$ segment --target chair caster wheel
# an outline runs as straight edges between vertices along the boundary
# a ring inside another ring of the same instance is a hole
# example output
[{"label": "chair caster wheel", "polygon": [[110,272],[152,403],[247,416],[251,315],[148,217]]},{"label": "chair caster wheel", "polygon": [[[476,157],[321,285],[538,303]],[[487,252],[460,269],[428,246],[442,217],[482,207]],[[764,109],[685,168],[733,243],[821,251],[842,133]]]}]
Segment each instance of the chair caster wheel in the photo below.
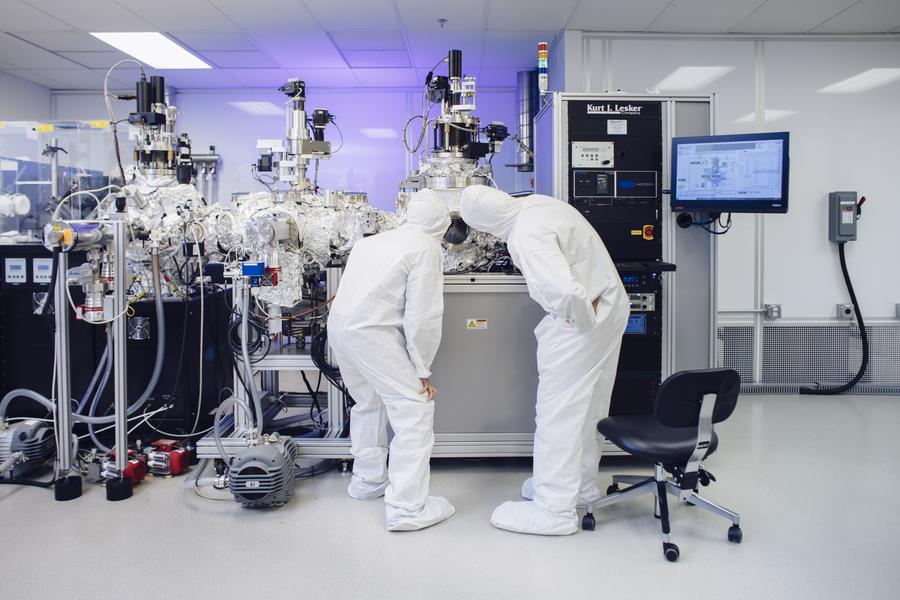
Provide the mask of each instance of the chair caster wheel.
[{"label": "chair caster wheel", "polygon": [[582,530],[591,531],[595,530],[596,522],[594,515],[591,513],[586,513],[582,519],[581,526]]},{"label": "chair caster wheel", "polygon": [[672,562],[676,562],[680,556],[680,552],[678,546],[673,543],[666,542],[663,545],[664,554],[667,561]]},{"label": "chair caster wheel", "polygon": [[742,539],[742,531],[739,525],[734,525],[729,528],[728,533],[728,541],[735,543],[741,543]]},{"label": "chair caster wheel", "polygon": [[614,483],[608,487],[606,491],[606,495],[611,495],[620,491],[619,485]]}]

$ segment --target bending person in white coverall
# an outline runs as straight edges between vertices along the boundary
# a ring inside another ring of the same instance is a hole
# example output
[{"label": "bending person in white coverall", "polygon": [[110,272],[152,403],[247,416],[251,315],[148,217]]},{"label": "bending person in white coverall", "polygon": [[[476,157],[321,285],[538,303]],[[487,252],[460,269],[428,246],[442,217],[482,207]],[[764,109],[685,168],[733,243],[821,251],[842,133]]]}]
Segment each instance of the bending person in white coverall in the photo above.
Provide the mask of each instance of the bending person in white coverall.
[{"label": "bending person in white coverall", "polygon": [[495,527],[517,532],[550,535],[567,535],[578,531],[576,505],[600,497],[597,480],[602,441],[595,424],[608,413],[621,342],[629,313],[628,297],[612,261],[598,234],[576,209],[558,199],[537,195],[516,199],[501,191],[484,186],[472,186],[463,190],[460,213],[466,224],[506,241],[511,257],[525,278],[530,296],[548,312],[536,329],[539,380],[536,408],[533,477],[524,483],[522,493],[529,501],[506,502],[494,511],[491,521]]},{"label": "bending person in white coverall", "polygon": [[[443,311],[443,273],[440,241],[451,221],[445,204],[434,192],[427,190],[413,194],[408,206],[406,223],[394,230],[359,240],[351,250],[328,320],[329,345],[340,368],[342,379],[356,403],[350,417],[351,452],[354,458],[353,475],[347,491],[354,499],[367,500],[385,496],[387,528],[396,531],[422,529],[451,517],[455,509],[445,498],[429,496],[429,463],[433,446],[434,388],[429,384],[430,367],[440,343]],[[388,444],[386,425],[389,420],[395,434],[390,445],[390,462],[387,466]]]}]

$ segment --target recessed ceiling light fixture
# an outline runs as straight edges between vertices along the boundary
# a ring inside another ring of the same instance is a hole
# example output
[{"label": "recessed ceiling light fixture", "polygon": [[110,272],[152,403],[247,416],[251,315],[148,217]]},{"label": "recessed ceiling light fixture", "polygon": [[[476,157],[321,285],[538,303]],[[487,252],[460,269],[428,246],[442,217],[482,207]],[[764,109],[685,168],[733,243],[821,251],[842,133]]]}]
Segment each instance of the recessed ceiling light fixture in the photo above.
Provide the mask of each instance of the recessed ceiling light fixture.
[{"label": "recessed ceiling light fixture", "polygon": [[208,69],[212,67],[164,35],[158,32],[91,32],[90,35],[156,69]]},{"label": "recessed ceiling light fixture", "polygon": [[652,90],[661,92],[676,91],[695,91],[701,89],[735,69],[735,66],[683,66],[678,68],[657,84]]},{"label": "recessed ceiling light fixture", "polygon": [[228,103],[229,105],[251,115],[258,116],[281,116],[285,114],[284,109],[275,105],[274,103],[266,101],[236,101]]},{"label": "recessed ceiling light fixture", "polygon": [[821,93],[863,93],[890,83],[900,80],[900,68],[871,68],[856,75],[827,86],[818,90]]}]

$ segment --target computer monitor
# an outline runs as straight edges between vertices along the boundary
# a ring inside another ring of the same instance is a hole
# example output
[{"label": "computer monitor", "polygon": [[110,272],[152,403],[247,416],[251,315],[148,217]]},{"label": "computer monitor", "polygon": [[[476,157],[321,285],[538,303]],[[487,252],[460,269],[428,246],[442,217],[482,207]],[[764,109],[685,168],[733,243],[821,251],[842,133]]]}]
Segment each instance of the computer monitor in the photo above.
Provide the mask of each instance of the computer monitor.
[{"label": "computer monitor", "polygon": [[789,132],[672,138],[671,210],[680,212],[749,213],[786,213],[788,209]]}]

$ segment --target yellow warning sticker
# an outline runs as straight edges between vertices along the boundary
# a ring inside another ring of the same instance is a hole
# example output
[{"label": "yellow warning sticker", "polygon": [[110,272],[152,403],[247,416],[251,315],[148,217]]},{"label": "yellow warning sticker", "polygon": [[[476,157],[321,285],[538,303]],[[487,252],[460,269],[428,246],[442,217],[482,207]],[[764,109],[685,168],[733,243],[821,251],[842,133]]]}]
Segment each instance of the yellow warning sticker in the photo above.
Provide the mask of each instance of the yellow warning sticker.
[{"label": "yellow warning sticker", "polygon": [[634,236],[643,236],[643,230],[641,229],[634,229],[636,230],[631,230],[631,235]]},{"label": "yellow warning sticker", "polygon": [[53,124],[36,124],[34,128],[36,132],[51,132],[55,129],[54,128]]},{"label": "yellow warning sticker", "polygon": [[470,318],[466,320],[466,330],[484,330],[488,329],[488,319],[480,319]]},{"label": "yellow warning sticker", "polygon": [[89,122],[92,129],[106,129],[109,125],[109,121],[105,120],[93,120]]}]

